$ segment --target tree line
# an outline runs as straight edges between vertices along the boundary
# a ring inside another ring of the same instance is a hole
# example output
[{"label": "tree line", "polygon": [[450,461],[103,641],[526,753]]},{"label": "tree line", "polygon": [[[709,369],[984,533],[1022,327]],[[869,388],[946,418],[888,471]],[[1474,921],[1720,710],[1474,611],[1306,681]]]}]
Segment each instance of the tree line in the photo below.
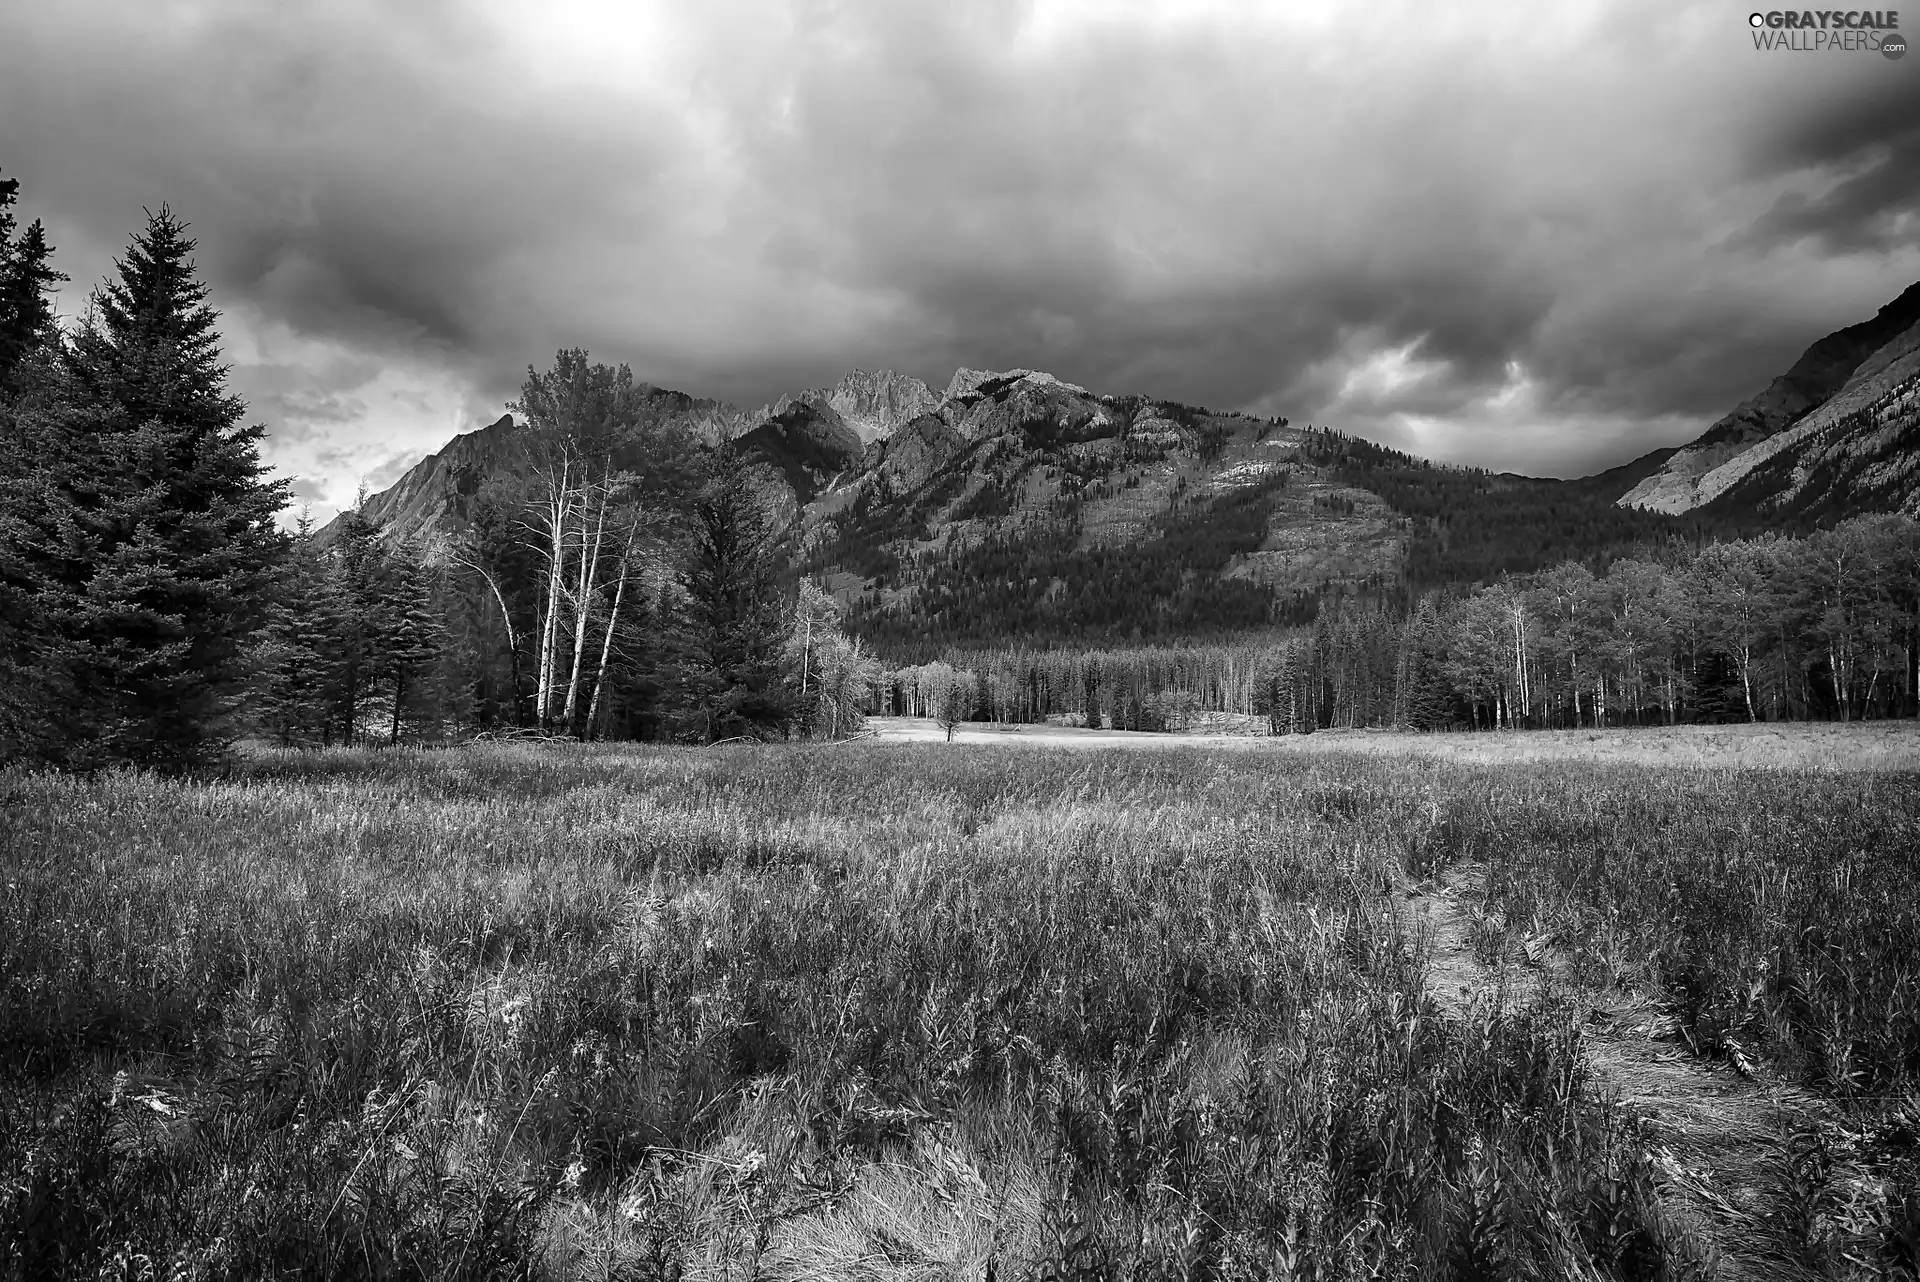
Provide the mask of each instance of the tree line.
[{"label": "tree line", "polygon": [[1905,515],[1866,515],[1797,538],[1774,534],[1715,541],[1698,548],[1677,538],[1648,555],[1614,558],[1600,574],[1577,561],[1475,587],[1430,590],[1403,611],[1375,601],[1351,607],[1332,597],[1312,624],[1233,642],[1120,650],[1027,649],[949,650],[933,660],[891,671],[876,706],[901,715],[937,716],[957,699],[960,720],[1031,722],[1050,720],[1123,729],[1179,729],[1199,711],[1262,718],[1273,733],[1368,727],[1442,728],[1601,727],[1708,721],[1847,720],[1920,716],[1920,523]]},{"label": "tree line", "polygon": [[[1907,516],[1859,517],[1796,537],[1682,539],[1458,588],[1317,598],[1279,627],[1200,599],[1173,615],[1230,637],[1204,644],[947,649],[982,609],[1002,636],[1023,635],[1024,611],[1045,610],[1095,633],[1120,631],[1125,615],[1085,595],[1087,582],[1129,581],[1137,600],[1167,567],[1218,562],[1258,532],[1259,494],[1169,517],[1117,576],[993,544],[962,575],[931,581],[911,608],[915,637],[791,573],[743,459],[659,411],[631,372],[564,349],[547,370],[529,368],[517,402],[519,459],[480,484],[459,527],[401,540],[359,511],[282,532],[287,483],[270,478],[220,355],[217,322],[184,225],[167,207],[151,215],[77,319],[55,315],[53,250],[40,223],[19,227],[14,182],[0,182],[0,757],[84,768],[121,761],[180,769],[214,761],[246,735],[289,746],[424,741],[481,733],[697,741],[853,734],[870,713],[1004,721],[1068,720],[1127,729],[1179,729],[1207,711],[1262,719],[1276,733],[1350,726],[1587,726],[1730,719],[1920,716],[1920,534]],[[1357,467],[1403,467],[1329,434],[1323,450]],[[921,661],[888,668],[862,643],[866,632]],[[1022,604],[995,614],[972,580]]]},{"label": "tree line", "polygon": [[843,628],[840,607],[816,587],[785,584],[768,517],[739,460],[655,415],[632,374],[562,350],[549,370],[529,369],[520,398],[527,466],[484,486],[464,531],[398,540],[355,510],[319,531],[303,516],[291,533],[280,530],[289,488],[260,459],[264,427],[244,423],[186,225],[164,205],[133,238],[79,318],[62,324],[52,303],[60,275],[41,223],[18,229],[16,181],[0,182],[0,759],[86,768],[122,762],[174,769],[207,765],[248,735],[290,746],[412,741],[483,732],[694,739],[847,734],[856,730],[881,668]]},{"label": "tree line", "polygon": [[1622,558],[1599,575],[1569,562],[1527,581],[1501,582],[1440,608],[1420,611],[1406,624],[1408,665],[1467,705],[1474,722],[1499,726],[1635,724],[1703,719],[1776,720],[1828,718],[1842,720],[1920,715],[1920,523],[1905,515],[1853,517],[1800,538],[1771,535],[1712,543],[1697,551],[1678,546],[1667,559]]}]

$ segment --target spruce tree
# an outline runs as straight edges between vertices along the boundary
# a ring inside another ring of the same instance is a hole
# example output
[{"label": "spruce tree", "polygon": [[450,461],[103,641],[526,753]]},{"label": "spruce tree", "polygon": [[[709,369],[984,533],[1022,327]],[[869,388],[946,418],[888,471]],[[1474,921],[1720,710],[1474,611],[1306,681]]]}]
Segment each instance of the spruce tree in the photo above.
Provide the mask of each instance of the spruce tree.
[{"label": "spruce tree", "polygon": [[16,241],[12,209],[19,183],[0,179],[0,763],[15,759],[63,760],[71,729],[62,719],[72,704],[73,653],[65,633],[57,575],[63,531],[69,527],[70,498],[59,484],[62,437],[50,427],[59,414],[57,364],[60,341],[48,292],[63,276],[49,266],[52,251],[37,221]]},{"label": "spruce tree", "polygon": [[1088,659],[1083,670],[1083,685],[1085,709],[1084,723],[1087,728],[1100,730],[1104,726],[1101,702],[1101,677],[1098,663]]},{"label": "spruce tree", "polygon": [[70,604],[69,631],[77,646],[76,689],[80,711],[98,737],[91,756],[175,768],[204,762],[223,751],[244,679],[249,640],[266,619],[276,570],[287,543],[273,522],[285,502],[285,482],[268,481],[258,453],[264,427],[243,425],[244,403],[228,391],[208,289],[197,277],[186,227],[163,205],[116,264],[117,277],[93,294],[90,319],[68,344],[63,361],[64,486],[72,501],[61,586]]},{"label": "spruce tree", "polygon": [[284,746],[307,746],[325,738],[326,693],[332,682],[333,638],[327,626],[327,564],[316,543],[311,520],[302,514],[263,637],[256,680],[258,717],[261,729]]},{"label": "spruce tree", "polygon": [[733,452],[723,449],[714,459],[713,476],[694,505],[693,551],[680,583],[686,601],[678,637],[674,686],[684,729],[707,742],[786,729],[792,712],[792,697],[786,686],[782,652],[786,641],[786,612],[777,585],[767,515]]},{"label": "spruce tree", "polygon": [[328,710],[326,741],[337,733],[340,742],[349,746],[356,740],[367,702],[386,669],[392,634],[391,603],[392,563],[379,537],[379,528],[357,510],[343,514],[336,528],[329,568],[324,620],[330,643],[329,681],[325,693]]},{"label": "spruce tree", "polygon": [[1399,662],[1399,723],[1415,729],[1426,730],[1444,726],[1450,720],[1452,700],[1442,662],[1445,647],[1434,597],[1430,594],[1422,597],[1404,627]]},{"label": "spruce tree", "polygon": [[386,651],[386,665],[393,692],[393,707],[388,742],[399,743],[403,728],[417,732],[437,730],[441,717],[442,675],[439,669],[447,635],[436,596],[433,574],[416,549],[402,548],[393,555],[388,604],[391,630]]},{"label": "spruce tree", "polygon": [[15,373],[30,355],[49,344],[55,333],[55,314],[51,295],[56,284],[68,278],[51,266],[53,247],[48,243],[43,225],[36,219],[16,241],[13,235],[15,220],[10,208],[17,196],[17,180],[0,181],[0,399],[17,390]]}]

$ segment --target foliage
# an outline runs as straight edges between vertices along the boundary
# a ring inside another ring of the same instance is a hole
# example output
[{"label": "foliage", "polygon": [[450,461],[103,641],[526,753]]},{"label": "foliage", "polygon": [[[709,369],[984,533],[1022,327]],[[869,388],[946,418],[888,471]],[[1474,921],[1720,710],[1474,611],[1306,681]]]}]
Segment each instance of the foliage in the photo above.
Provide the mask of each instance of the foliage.
[{"label": "foliage", "polygon": [[[668,516],[699,482],[690,438],[682,423],[656,415],[656,390],[634,380],[630,367],[593,363],[583,349],[561,349],[548,372],[529,367],[519,400],[510,407],[526,416],[525,444],[532,468],[518,495],[492,495],[519,505],[523,556],[541,565],[537,574],[503,582],[499,531],[487,531],[464,564],[484,576],[502,610],[502,627],[513,632],[509,583],[531,617],[534,646],[533,718],[542,729],[586,737],[596,731],[630,581]],[[604,622],[597,663],[590,666],[594,625]],[[517,649],[509,636],[516,705],[519,686]]]},{"label": "foliage", "polygon": [[842,629],[843,608],[812,580],[801,580],[784,658],[789,678],[794,685],[794,731],[802,737],[838,739],[858,732],[884,674],[880,663],[865,652],[859,639],[848,637]]},{"label": "foliage", "polygon": [[336,617],[328,588],[328,565],[315,543],[311,521],[302,514],[255,659],[254,712],[257,726],[283,748],[324,742],[329,726],[328,692],[333,683],[337,636],[328,626]]},{"label": "foliage", "polygon": [[1267,495],[1284,480],[1275,479],[1202,502],[1174,508],[1157,519],[1152,536],[1138,543],[1082,549],[1071,525],[1023,529],[994,537],[927,567],[908,613],[883,604],[863,603],[849,621],[862,634],[880,642],[927,641],[940,644],[988,638],[1078,639],[1087,644],[1103,638],[1149,639],[1222,633],[1264,626],[1272,616],[1273,590],[1248,581],[1220,576],[1234,556],[1257,549],[1267,534]]},{"label": "foliage", "polygon": [[51,266],[53,250],[39,219],[15,237],[16,218],[11,208],[17,200],[18,180],[0,179],[0,399],[20,387],[16,375],[21,365],[56,339],[55,315],[51,295],[58,282],[69,279]]},{"label": "foliage", "polygon": [[709,743],[724,739],[786,732],[793,707],[784,682],[783,652],[787,628],[777,588],[767,518],[756,493],[727,451],[714,460],[713,474],[694,506],[693,547],[678,583],[684,602],[676,646],[673,699],[683,733]]},{"label": "foliage", "polygon": [[[1540,572],[1569,559],[1599,573],[1621,557],[1645,556],[1677,539],[1697,545],[1755,530],[1759,519],[1721,511],[1676,517],[1616,506],[1614,499],[1639,475],[1632,467],[1575,482],[1438,465],[1326,429],[1295,432],[1292,451],[1249,456],[1266,471],[1259,484],[1199,495],[1187,490],[1188,467],[1209,471],[1230,444],[1259,445],[1279,423],[1132,397],[1102,399],[1108,423],[1077,423],[1066,440],[1028,426],[958,447],[916,486],[896,487],[882,470],[856,480],[849,500],[831,512],[804,559],[803,572],[850,571],[872,584],[851,620],[856,630],[897,657],[921,659],[920,646],[1002,644],[1099,646],[1221,636],[1272,625],[1311,625],[1335,580],[1276,588],[1227,571],[1236,557],[1262,548],[1290,473],[1314,483],[1311,513],[1334,521],[1355,517],[1357,490],[1383,498],[1399,550],[1397,564],[1357,585],[1380,603],[1406,612],[1422,593]],[[1146,470],[1173,477],[1169,505],[1149,518],[1144,538],[1092,539],[1081,521],[1084,503],[1138,486]],[[1052,498],[1038,506],[1020,497],[1035,479]],[[1157,422],[1162,431],[1136,436],[1141,421]],[[1098,440],[1106,449],[1077,451],[1072,444]]]},{"label": "foliage", "polygon": [[[1133,728],[1160,728],[1154,701],[1183,696],[1197,710],[1265,718],[1271,733],[1376,726],[1422,729],[1611,726],[1706,721],[1920,716],[1920,523],[1903,516],[1866,516],[1796,539],[1773,537],[1667,548],[1660,559],[1621,557],[1601,576],[1574,562],[1463,593],[1423,593],[1405,618],[1388,608],[1330,598],[1310,626],[1223,642],[1119,650],[1049,649],[944,650],[940,662],[972,671],[988,698],[979,715],[994,721],[1035,722],[1058,716]],[[912,689],[921,665],[900,667],[882,703],[895,715],[934,715]]]},{"label": "foliage", "polygon": [[163,206],[116,263],[116,277],[94,293],[88,318],[71,337],[43,333],[41,358],[27,363],[34,376],[13,398],[8,418],[9,492],[26,506],[6,527],[4,560],[13,592],[29,597],[46,622],[38,644],[14,645],[17,664],[45,670],[69,692],[59,725],[39,735],[41,755],[83,763],[126,760],[179,769],[218,758],[234,734],[251,638],[264,621],[283,542],[273,520],[285,502],[285,482],[268,481],[257,450],[264,428],[241,425],[244,405],[227,391],[213,311],[195,271],[185,225]]},{"label": "foliage", "polygon": [[1381,496],[1394,511],[1412,519],[1414,536],[1408,547],[1404,575],[1415,590],[1491,581],[1503,574],[1530,574],[1571,559],[1600,572],[1613,560],[1679,538],[1695,541],[1746,534],[1761,523],[1737,513],[1698,512],[1678,517],[1618,506],[1614,501],[1633,483],[1617,471],[1577,481],[1561,481],[1438,464],[1324,428],[1313,433],[1304,454],[1348,484]]}]

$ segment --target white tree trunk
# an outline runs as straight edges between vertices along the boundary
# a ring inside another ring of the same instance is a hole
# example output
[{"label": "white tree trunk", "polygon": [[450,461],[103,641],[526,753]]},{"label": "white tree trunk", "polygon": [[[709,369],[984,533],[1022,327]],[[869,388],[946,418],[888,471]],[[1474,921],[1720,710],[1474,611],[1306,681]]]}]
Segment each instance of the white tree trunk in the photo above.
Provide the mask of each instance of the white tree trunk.
[{"label": "white tree trunk", "polygon": [[549,545],[547,549],[548,569],[545,615],[542,625],[537,665],[536,720],[544,730],[550,720],[558,631],[559,610],[566,568],[565,555],[565,531],[572,504],[570,461],[563,461],[557,478],[550,477],[550,491],[544,514],[548,523]]},{"label": "white tree trunk", "polygon": [[579,681],[587,640],[593,596],[598,586],[596,581],[597,569],[604,533],[608,498],[604,479],[598,512],[595,518],[590,549],[588,544],[587,513],[583,502],[581,517],[582,550],[580,560],[578,589],[575,598],[575,627],[563,719],[569,731],[573,730],[578,698]]},{"label": "white tree trunk", "polygon": [[586,723],[590,735],[596,721],[601,702],[614,634],[624,596],[624,591],[629,575],[627,561],[623,557],[614,598],[609,615],[598,665],[591,695]]}]

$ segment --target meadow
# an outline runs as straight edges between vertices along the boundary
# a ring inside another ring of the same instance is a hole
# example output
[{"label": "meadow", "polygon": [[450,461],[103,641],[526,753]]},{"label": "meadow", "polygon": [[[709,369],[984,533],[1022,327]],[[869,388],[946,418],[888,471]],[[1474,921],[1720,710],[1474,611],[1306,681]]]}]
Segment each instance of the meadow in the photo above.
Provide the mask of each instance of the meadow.
[{"label": "meadow", "polygon": [[[1529,761],[1486,764],[1415,754],[1189,748],[1168,752],[872,743],[702,750],[495,744],[436,750],[262,752],[220,778],[0,776],[0,1278],[1472,1278],[1899,1277],[1920,1271],[1920,920],[1920,774]],[[1648,1128],[1589,1054],[1597,995],[1621,992],[1658,1003],[1678,1054],[1711,1073],[1817,1097],[1825,1128],[1787,1135],[1753,1198],[1771,1233],[1744,1263],[1677,1198]],[[1456,885],[1487,974],[1532,959],[1524,997],[1498,985],[1466,1002],[1435,999],[1433,925],[1407,909],[1409,895]]]}]

